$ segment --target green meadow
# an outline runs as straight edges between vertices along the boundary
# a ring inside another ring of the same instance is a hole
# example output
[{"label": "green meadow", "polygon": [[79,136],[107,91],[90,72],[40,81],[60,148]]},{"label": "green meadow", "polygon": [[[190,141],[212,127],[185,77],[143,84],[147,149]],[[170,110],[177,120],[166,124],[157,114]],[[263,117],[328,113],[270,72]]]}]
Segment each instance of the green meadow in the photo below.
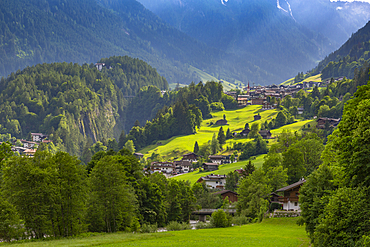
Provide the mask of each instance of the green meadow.
[{"label": "green meadow", "polygon": [[16,243],[8,244],[0,244],[0,245],[5,246],[35,247],[38,246],[52,247],[65,246],[78,246],[82,247],[95,246],[99,246],[116,247],[120,246],[145,247],[165,247],[169,246],[184,247],[194,247],[215,246],[232,247],[237,246],[260,247],[306,247],[310,246],[304,227],[296,224],[297,218],[274,218],[272,219],[265,219],[262,223],[258,223],[241,226],[236,226],[228,228],[218,228],[198,230],[191,230],[172,232],[166,232],[147,234],[117,233],[111,234],[98,234],[91,236],[49,241]]},{"label": "green meadow", "polygon": [[[178,136],[165,140],[158,141],[155,145],[151,145],[137,152],[143,153],[146,158],[151,156],[153,152],[158,153],[165,160],[174,160],[182,157],[183,154],[193,151],[196,140],[200,146],[212,139],[213,134],[217,134],[221,126],[215,125],[216,121],[222,119],[224,114],[225,115],[229,125],[222,126],[226,134],[228,127],[231,132],[241,132],[247,122],[250,125],[255,122],[261,123],[276,117],[278,110],[261,110],[262,106],[258,105],[253,105],[251,106],[247,106],[243,108],[235,110],[212,112],[212,118],[204,120],[200,128],[195,134],[183,136]],[[271,131],[274,137],[278,135],[285,129],[293,131],[300,131],[304,125],[313,121],[311,120],[304,121],[298,120],[298,122],[288,125],[282,127]],[[245,138],[234,138],[227,141],[224,147],[231,146],[235,143],[239,142],[244,143],[252,140],[251,139]],[[261,116],[261,120],[254,121],[254,115],[259,113]],[[269,145],[275,142],[275,140],[269,140]]]},{"label": "green meadow", "polygon": [[[300,83],[313,81],[314,82],[320,82],[322,81],[321,76],[321,74],[317,74],[319,75],[312,76],[305,79],[301,82],[298,82]],[[298,84],[298,83],[294,83],[294,78],[292,78],[280,84],[283,85],[293,85]]]}]

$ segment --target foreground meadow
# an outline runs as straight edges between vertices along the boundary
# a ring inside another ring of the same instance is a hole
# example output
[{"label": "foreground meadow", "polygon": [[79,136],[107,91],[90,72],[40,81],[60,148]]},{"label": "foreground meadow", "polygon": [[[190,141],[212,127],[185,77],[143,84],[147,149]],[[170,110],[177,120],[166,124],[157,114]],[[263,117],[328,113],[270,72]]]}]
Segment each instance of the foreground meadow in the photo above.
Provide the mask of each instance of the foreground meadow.
[{"label": "foreground meadow", "polygon": [[186,247],[223,246],[246,246],[250,247],[259,246],[267,247],[271,246],[278,247],[291,247],[299,246],[304,247],[309,246],[309,240],[303,227],[296,224],[297,218],[276,218],[272,219],[266,219],[261,223],[252,224],[243,226],[236,226],[228,228],[222,228],[198,230],[190,230],[174,232],[165,232],[149,234],[134,234],[126,233],[104,234],[94,236],[79,238],[58,240],[37,242],[31,242],[8,244],[2,244],[1,246],[19,246],[23,247],[50,246],[108,246],[112,247],[121,246],[159,247],[172,246]]}]

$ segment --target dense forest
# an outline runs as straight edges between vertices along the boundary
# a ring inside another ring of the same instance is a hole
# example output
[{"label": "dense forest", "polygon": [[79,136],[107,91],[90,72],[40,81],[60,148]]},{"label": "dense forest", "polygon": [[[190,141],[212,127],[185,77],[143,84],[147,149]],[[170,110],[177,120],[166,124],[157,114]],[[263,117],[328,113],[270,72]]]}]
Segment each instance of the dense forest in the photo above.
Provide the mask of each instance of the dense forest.
[{"label": "dense forest", "polygon": [[363,67],[367,67],[370,62],[370,21],[365,26],[352,35],[350,39],[338,50],[332,53],[319,63],[319,65],[309,73],[314,74],[322,73],[322,79],[327,79],[333,77],[337,77],[344,76],[348,78],[354,78],[355,74],[356,74],[355,70]]}]

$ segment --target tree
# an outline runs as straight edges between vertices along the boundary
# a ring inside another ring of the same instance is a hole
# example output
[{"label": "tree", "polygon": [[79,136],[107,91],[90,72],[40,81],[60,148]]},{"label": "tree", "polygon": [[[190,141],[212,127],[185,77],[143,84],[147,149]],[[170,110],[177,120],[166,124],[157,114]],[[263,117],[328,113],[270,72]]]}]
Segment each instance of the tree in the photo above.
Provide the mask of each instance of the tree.
[{"label": "tree", "polygon": [[118,148],[119,150],[122,149],[125,143],[126,138],[124,130],[123,129],[119,137]]},{"label": "tree", "polygon": [[22,222],[18,213],[16,210],[16,208],[1,196],[0,197],[0,240],[3,241],[9,242],[14,239],[17,240],[23,235],[25,230],[22,225]]},{"label": "tree", "polygon": [[248,138],[256,138],[258,135],[258,131],[260,130],[260,126],[259,123],[253,123],[251,126],[251,130],[248,135]]},{"label": "tree", "polygon": [[229,128],[228,127],[226,134],[226,139],[230,139],[234,137],[233,136]]},{"label": "tree", "polygon": [[304,157],[303,153],[297,148],[292,146],[291,145],[286,152],[282,153],[283,159],[283,164],[282,162],[283,167],[288,169],[288,181],[286,181],[290,184],[294,183],[300,180],[304,175],[306,171],[305,167],[304,166]]},{"label": "tree", "polygon": [[135,127],[140,127],[140,123],[137,119],[134,124]]},{"label": "tree", "polygon": [[218,134],[217,139],[221,147],[226,143],[226,137],[222,127],[220,127]]},{"label": "tree", "polygon": [[212,140],[210,146],[212,154],[216,154],[220,149],[220,145],[219,142],[216,137],[216,134],[214,134],[212,138]]},{"label": "tree", "polygon": [[277,128],[283,126],[287,123],[287,118],[285,114],[281,111],[277,114],[277,116],[275,122],[275,128]]},{"label": "tree", "polygon": [[231,226],[231,221],[229,221],[227,214],[221,209],[218,210],[212,213],[211,218],[211,223],[213,227],[219,228],[223,227],[227,227]]},{"label": "tree", "polygon": [[134,144],[132,140],[128,140],[125,144],[124,147],[128,150],[129,150],[132,155],[135,151],[135,147]]},{"label": "tree", "polygon": [[134,194],[128,183],[124,166],[121,165],[116,156],[111,156],[107,155],[100,159],[90,173],[90,194],[88,202],[88,216],[89,230],[96,232],[114,232],[124,230],[130,226],[135,216],[135,211],[137,207],[137,202]]},{"label": "tree", "polygon": [[230,171],[227,175],[226,178],[226,182],[225,189],[227,190],[236,191],[238,186],[239,177],[239,173],[235,171],[234,172]]},{"label": "tree", "polygon": [[244,129],[249,129],[249,123],[246,123]]},{"label": "tree", "polygon": [[196,154],[198,154],[199,150],[199,146],[197,140],[194,145],[194,150],[192,151]]},{"label": "tree", "polygon": [[224,113],[223,118],[225,121],[226,119],[226,115]]}]

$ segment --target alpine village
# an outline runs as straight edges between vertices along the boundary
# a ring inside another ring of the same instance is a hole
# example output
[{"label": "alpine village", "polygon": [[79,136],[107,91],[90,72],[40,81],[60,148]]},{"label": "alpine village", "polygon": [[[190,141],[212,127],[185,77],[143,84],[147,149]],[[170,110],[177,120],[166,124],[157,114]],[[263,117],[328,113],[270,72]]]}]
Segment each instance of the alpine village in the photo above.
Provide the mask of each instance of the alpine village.
[{"label": "alpine village", "polygon": [[202,0],[0,0],[0,246],[253,246],[357,247],[370,245],[370,75],[370,1],[294,0]]}]

